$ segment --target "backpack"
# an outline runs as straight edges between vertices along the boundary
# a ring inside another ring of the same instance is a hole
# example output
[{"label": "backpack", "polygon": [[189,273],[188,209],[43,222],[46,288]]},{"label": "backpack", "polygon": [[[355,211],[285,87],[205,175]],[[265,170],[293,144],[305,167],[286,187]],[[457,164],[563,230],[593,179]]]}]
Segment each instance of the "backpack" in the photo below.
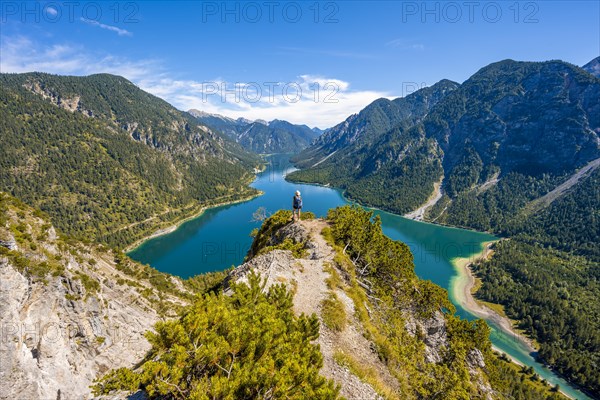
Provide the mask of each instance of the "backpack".
[{"label": "backpack", "polygon": [[302,201],[300,197],[294,196],[293,199],[293,207],[294,209],[298,209],[302,207]]}]

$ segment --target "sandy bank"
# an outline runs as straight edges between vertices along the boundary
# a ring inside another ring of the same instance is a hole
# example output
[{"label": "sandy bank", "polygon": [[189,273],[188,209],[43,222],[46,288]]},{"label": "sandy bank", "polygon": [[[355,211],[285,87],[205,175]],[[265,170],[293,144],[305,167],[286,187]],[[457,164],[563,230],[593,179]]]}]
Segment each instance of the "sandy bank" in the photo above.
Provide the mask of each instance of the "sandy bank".
[{"label": "sandy bank", "polygon": [[454,258],[451,263],[455,266],[457,273],[456,277],[452,280],[450,289],[452,294],[455,299],[463,308],[479,318],[492,322],[506,333],[510,335],[525,345],[530,352],[536,352],[530,339],[517,332],[514,328],[511,320],[477,301],[473,296],[472,291],[475,284],[475,278],[469,266],[474,262],[481,259],[488,259],[492,254],[491,245],[495,242],[485,242],[481,252],[466,258]]}]

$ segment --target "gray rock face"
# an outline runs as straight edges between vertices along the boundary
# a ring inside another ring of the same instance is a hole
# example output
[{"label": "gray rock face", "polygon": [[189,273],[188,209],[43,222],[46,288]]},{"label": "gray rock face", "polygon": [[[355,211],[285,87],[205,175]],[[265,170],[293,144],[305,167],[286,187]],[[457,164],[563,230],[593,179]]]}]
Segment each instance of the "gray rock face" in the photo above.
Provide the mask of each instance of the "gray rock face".
[{"label": "gray rock face", "polygon": [[[132,278],[116,268],[114,256],[89,247],[72,245],[60,242],[53,227],[48,227],[43,220],[32,216],[31,210],[11,210],[9,205],[6,226],[0,227],[5,232],[16,226],[26,226],[26,237],[39,238],[34,243],[21,238],[18,247],[15,240],[4,241],[2,245],[13,250],[0,258],[0,399],[12,400],[45,399],[77,400],[89,398],[93,381],[111,369],[132,366],[141,360],[150,347],[144,335],[160,319],[151,297],[141,296],[141,290],[154,290],[144,280],[137,280],[136,285],[128,284]],[[49,270],[44,273],[37,271],[44,268]]]},{"label": "gray rock face", "polygon": [[285,226],[275,233],[275,234],[270,240],[268,244],[270,246],[279,244],[283,242],[286,238],[291,240],[297,243],[307,242],[309,238],[309,234],[307,230],[301,225],[296,223],[292,223]]},{"label": "gray rock face", "polygon": [[18,248],[16,241],[13,238],[12,240],[8,240],[4,241],[5,240],[0,240],[0,246],[4,247],[10,250],[17,250]]},{"label": "gray rock face", "polygon": [[[562,62],[523,63],[506,60],[483,68],[468,80],[454,93],[441,103],[442,108],[436,109],[425,122],[427,135],[436,138],[444,152],[444,168],[446,176],[450,176],[454,167],[465,154],[465,148],[473,147],[485,165],[493,164],[499,167],[503,174],[513,171],[534,175],[541,173],[559,173],[572,170],[599,156],[598,135],[600,127],[600,82],[576,67]],[[452,110],[454,117],[448,111]]]},{"label": "gray rock face", "polygon": [[[45,284],[39,282],[35,283],[21,274],[4,259],[0,264],[0,321],[2,332],[0,347],[2,358],[0,365],[0,399],[52,399],[57,398],[66,399],[79,399],[88,397],[90,393],[89,386],[97,376],[113,368],[135,365],[150,347],[143,335],[158,319],[157,314],[136,301],[138,295],[129,287],[102,287],[97,296],[86,296],[86,291],[80,282],[69,278],[56,277]],[[71,270],[81,270],[81,265],[73,262]]]},{"label": "gray rock face", "polygon": [[583,69],[595,76],[600,78],[600,56],[595,58],[581,68]]},{"label": "gray rock face", "polygon": [[438,363],[442,361],[444,352],[447,347],[448,343],[446,328],[446,323],[441,312],[436,312],[433,317],[425,320],[415,318],[409,315],[409,318],[407,318],[405,327],[411,335],[421,337],[425,346],[425,360],[430,363]]}]

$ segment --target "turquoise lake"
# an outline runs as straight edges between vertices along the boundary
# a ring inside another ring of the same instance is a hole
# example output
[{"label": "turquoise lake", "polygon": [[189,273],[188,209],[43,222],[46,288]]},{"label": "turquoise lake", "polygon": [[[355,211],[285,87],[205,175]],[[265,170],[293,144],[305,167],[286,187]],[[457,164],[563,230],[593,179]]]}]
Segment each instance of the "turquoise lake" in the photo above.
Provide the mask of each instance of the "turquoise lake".
[{"label": "turquoise lake", "polygon": [[[260,207],[266,208],[268,215],[280,209],[291,209],[293,193],[299,189],[302,194],[304,211],[312,211],[318,216],[325,216],[330,208],[350,204],[339,190],[316,185],[294,184],[285,180],[285,174],[293,169],[286,155],[269,156],[269,164],[266,170],[258,175],[252,186],[264,192],[263,195],[243,203],[223,206],[210,209],[200,216],[183,224],[172,233],[146,241],[128,254],[131,258],[165,272],[185,278],[206,272],[217,271],[241,264],[252,242],[250,232],[261,224],[252,220],[252,215]],[[380,215],[384,233],[394,240],[399,240],[409,245],[414,256],[415,271],[420,278],[430,280],[446,289],[450,288],[450,283],[456,272],[451,260],[456,257],[469,257],[481,251],[483,243],[497,238],[489,234],[414,221],[383,211],[373,210],[375,214]],[[553,385],[559,384],[563,392],[573,398],[585,399],[589,398],[537,362],[522,343],[488,321],[492,329],[491,340],[495,347],[521,363],[533,367],[539,375]],[[470,320],[476,318],[456,303],[454,294],[450,292],[450,298],[455,304],[459,315]]]}]

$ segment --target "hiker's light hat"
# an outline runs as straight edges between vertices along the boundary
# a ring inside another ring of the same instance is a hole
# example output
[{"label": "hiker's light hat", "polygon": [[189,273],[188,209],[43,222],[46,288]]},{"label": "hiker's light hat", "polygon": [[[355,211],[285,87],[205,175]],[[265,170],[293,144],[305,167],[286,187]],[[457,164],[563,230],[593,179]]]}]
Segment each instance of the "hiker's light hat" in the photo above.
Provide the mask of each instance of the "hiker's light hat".
[{"label": "hiker's light hat", "polygon": [[296,191],[295,194],[297,195],[301,195],[300,191]]}]

